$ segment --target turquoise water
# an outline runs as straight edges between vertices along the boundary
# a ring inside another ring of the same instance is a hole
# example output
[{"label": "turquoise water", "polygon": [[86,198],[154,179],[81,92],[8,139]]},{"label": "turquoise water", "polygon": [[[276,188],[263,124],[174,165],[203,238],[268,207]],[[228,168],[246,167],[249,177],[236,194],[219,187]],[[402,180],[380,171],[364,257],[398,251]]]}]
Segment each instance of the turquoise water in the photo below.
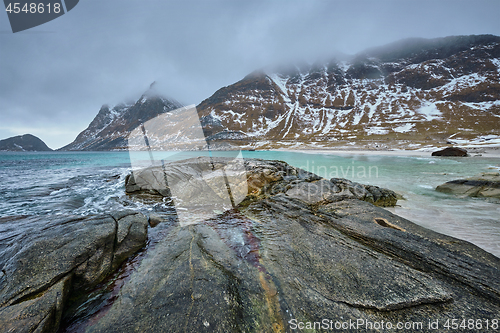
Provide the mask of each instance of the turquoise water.
[{"label": "turquoise water", "polygon": [[[389,210],[427,228],[469,241],[500,257],[500,203],[474,198],[460,198],[436,192],[433,188],[449,180],[471,176],[481,172],[496,171],[500,170],[500,159],[488,158],[454,158],[354,155],[317,154],[279,151],[262,151],[250,152],[244,151],[242,157],[282,160],[327,178],[340,177],[363,183],[389,188],[403,195],[406,200],[399,200],[398,206]],[[130,208],[140,210],[149,210],[159,208],[144,206],[127,198],[124,194],[124,180],[131,167],[139,162],[146,162],[151,158],[147,152],[133,153],[131,162],[128,152],[67,152],[45,153],[0,153],[0,217],[16,215],[88,214],[108,212],[114,209]],[[167,159],[181,159],[199,155],[199,153],[170,154]],[[234,152],[213,152],[212,155],[225,156],[235,156]],[[154,160],[168,157],[155,155]]]}]

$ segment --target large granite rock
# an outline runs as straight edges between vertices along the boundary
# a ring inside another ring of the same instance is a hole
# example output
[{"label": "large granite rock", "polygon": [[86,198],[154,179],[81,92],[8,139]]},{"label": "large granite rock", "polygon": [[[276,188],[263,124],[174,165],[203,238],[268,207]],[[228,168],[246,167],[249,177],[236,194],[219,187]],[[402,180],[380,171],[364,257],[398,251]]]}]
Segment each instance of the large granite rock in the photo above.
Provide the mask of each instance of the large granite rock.
[{"label": "large granite rock", "polygon": [[133,212],[118,212],[110,215],[85,217],[73,216],[66,217],[50,216],[7,218],[1,218],[2,230],[0,234],[0,331],[11,332],[54,332],[58,329],[60,320],[68,297],[82,292],[94,286],[118,267],[121,262],[144,246],[147,238],[147,217]]},{"label": "large granite rock", "polygon": [[492,172],[488,173],[482,173],[476,176],[469,178],[450,181],[436,187],[436,190],[440,192],[458,195],[476,197],[496,198],[500,200],[500,173],[496,172]]},{"label": "large granite rock", "polygon": [[[428,320],[439,321],[440,328],[450,318],[473,318],[496,319],[500,310],[500,259],[469,243],[428,230],[372,204],[381,196],[369,187],[337,179],[329,181],[279,162],[245,160],[249,195],[235,208],[196,224],[185,225],[174,223],[165,228],[165,235],[141,262],[113,299],[112,305],[80,326],[81,331],[94,332],[287,332],[301,331],[299,323],[328,321],[328,326],[351,321],[361,325],[343,330],[349,332],[364,330],[366,322],[377,323],[421,322],[421,332],[436,332],[428,324]],[[184,175],[189,174],[189,160],[177,163]],[[127,186],[136,186],[130,177]],[[381,194],[392,192],[378,189]]]},{"label": "large granite rock", "polygon": [[[117,272],[112,292],[102,290],[103,300],[95,289],[82,304],[71,304],[72,308],[84,309],[86,304],[96,300],[105,306],[89,308],[88,313],[79,313],[78,320],[66,324],[72,331],[91,332],[282,332],[311,331],[316,322],[316,331],[334,331],[336,323],[347,323],[346,333],[367,330],[369,323],[379,325],[379,331],[391,331],[387,324],[414,322],[420,332],[436,332],[435,327],[429,327],[429,321],[439,321],[439,329],[449,318],[497,320],[500,312],[500,259],[469,243],[428,230],[372,204],[390,205],[396,202],[395,192],[339,179],[327,180],[279,161],[214,159],[207,163],[202,159],[193,159],[162,166],[161,173],[153,168],[137,172],[127,179],[126,189],[140,198],[143,193],[164,203],[169,192],[173,202],[184,202],[174,195],[185,181],[186,193],[181,193],[183,200],[193,198],[195,206],[203,203],[199,196],[218,196],[209,200],[215,205],[229,193],[235,207],[225,211],[203,209],[206,220],[184,225],[179,217],[159,223],[152,231],[157,236],[135,260],[133,268]],[[112,217],[71,218],[37,228],[41,218],[23,218],[16,225],[33,226],[38,233],[5,234],[0,259],[4,267],[0,282],[0,327],[5,331],[56,331],[70,294],[95,284],[129,253],[125,249],[140,241],[147,222],[145,217],[125,214]],[[154,184],[146,185],[146,179],[154,174]],[[95,230],[93,237],[84,236],[89,228]],[[114,245],[109,251],[106,245],[111,239]],[[247,191],[244,198],[239,197],[243,188]],[[67,247],[68,251],[49,251]],[[220,187],[221,178],[227,185]]]},{"label": "large granite rock", "polygon": [[[343,200],[347,198],[354,198],[366,201],[382,207],[393,206],[397,203],[397,194],[393,191],[374,186],[361,184],[340,178],[334,178],[327,180],[307,171],[292,167],[281,161],[248,160],[224,158],[212,158],[201,157],[171,163],[169,167],[161,166],[155,166],[135,171],[126,177],[125,184],[125,191],[130,194],[146,196],[171,197],[170,187],[175,186],[178,182],[182,182],[182,196],[193,202],[223,197],[225,190],[225,186],[217,186],[215,179],[224,177],[220,172],[217,177],[217,170],[226,169],[231,181],[231,188],[233,193],[240,192],[245,189],[242,199],[248,194],[247,200],[258,196],[266,196],[267,193],[284,192],[287,196],[299,199],[311,204]],[[209,198],[201,199],[200,194],[210,192]],[[235,170],[239,172],[237,178],[233,175]],[[169,183],[169,178],[176,184]],[[233,171],[232,176],[229,171]]]}]

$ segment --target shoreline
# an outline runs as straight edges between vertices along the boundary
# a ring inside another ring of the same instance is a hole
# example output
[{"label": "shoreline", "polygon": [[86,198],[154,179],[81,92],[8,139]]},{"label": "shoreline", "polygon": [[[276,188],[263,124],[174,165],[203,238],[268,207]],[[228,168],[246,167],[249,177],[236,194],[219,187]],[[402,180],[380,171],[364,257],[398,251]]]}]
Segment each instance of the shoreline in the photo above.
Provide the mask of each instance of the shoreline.
[{"label": "shoreline", "polygon": [[[323,148],[319,149],[305,149],[282,148],[278,149],[270,149],[270,151],[284,151],[304,153],[315,154],[336,154],[351,155],[394,156],[409,157],[407,156],[416,157],[433,157],[431,155],[432,151],[411,150],[379,150],[357,149],[349,148],[351,149],[336,149],[338,148],[327,149]],[[468,152],[470,156],[464,158],[500,158],[500,148],[488,148],[484,147],[479,151],[469,149]]]}]

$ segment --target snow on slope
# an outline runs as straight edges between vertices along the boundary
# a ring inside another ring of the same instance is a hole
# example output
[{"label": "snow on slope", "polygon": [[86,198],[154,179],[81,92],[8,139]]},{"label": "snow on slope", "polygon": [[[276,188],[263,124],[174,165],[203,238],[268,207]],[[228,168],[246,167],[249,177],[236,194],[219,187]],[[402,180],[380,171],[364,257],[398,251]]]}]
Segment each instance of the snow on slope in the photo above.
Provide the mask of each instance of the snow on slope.
[{"label": "snow on slope", "polygon": [[492,55],[500,53],[500,38],[489,36],[484,44],[476,43],[472,37],[473,47],[459,48],[452,53],[448,43],[442,51],[401,52],[405,57],[384,56],[391,60],[383,61],[375,56],[314,64],[309,66],[302,65],[282,71],[256,72],[231,86],[225,87],[199,105],[198,109],[202,115],[213,114],[221,122],[220,130],[240,131],[257,140],[333,141],[356,137],[413,137],[418,134],[422,140],[429,136],[445,137],[462,130],[473,136],[488,134],[500,134],[500,101],[499,58]]},{"label": "snow on slope", "polygon": [[442,114],[438,109],[435,103],[430,102],[426,102],[416,111],[425,117],[427,121],[431,121],[436,119],[440,119],[442,118]]}]

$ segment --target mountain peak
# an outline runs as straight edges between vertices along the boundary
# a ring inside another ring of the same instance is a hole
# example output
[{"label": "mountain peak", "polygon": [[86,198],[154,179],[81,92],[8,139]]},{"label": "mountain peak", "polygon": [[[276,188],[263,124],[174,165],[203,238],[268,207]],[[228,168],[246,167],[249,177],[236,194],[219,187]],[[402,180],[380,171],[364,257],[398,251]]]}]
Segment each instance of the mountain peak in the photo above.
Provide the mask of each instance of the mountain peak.
[{"label": "mountain peak", "polygon": [[128,135],[131,131],[142,123],[154,118],[160,114],[182,107],[182,104],[173,99],[164,97],[158,90],[158,86],[155,80],[136,102],[130,103],[121,103],[111,108],[106,104],[103,105],[97,115],[86,129],[78,135],[74,141],[60,150],[122,150],[127,149],[128,145],[127,139]]},{"label": "mountain peak", "polygon": [[158,84],[155,80],[154,82],[152,82],[147,90],[142,94],[141,99],[148,98],[160,98],[165,99],[165,97],[163,97],[158,88]]}]

